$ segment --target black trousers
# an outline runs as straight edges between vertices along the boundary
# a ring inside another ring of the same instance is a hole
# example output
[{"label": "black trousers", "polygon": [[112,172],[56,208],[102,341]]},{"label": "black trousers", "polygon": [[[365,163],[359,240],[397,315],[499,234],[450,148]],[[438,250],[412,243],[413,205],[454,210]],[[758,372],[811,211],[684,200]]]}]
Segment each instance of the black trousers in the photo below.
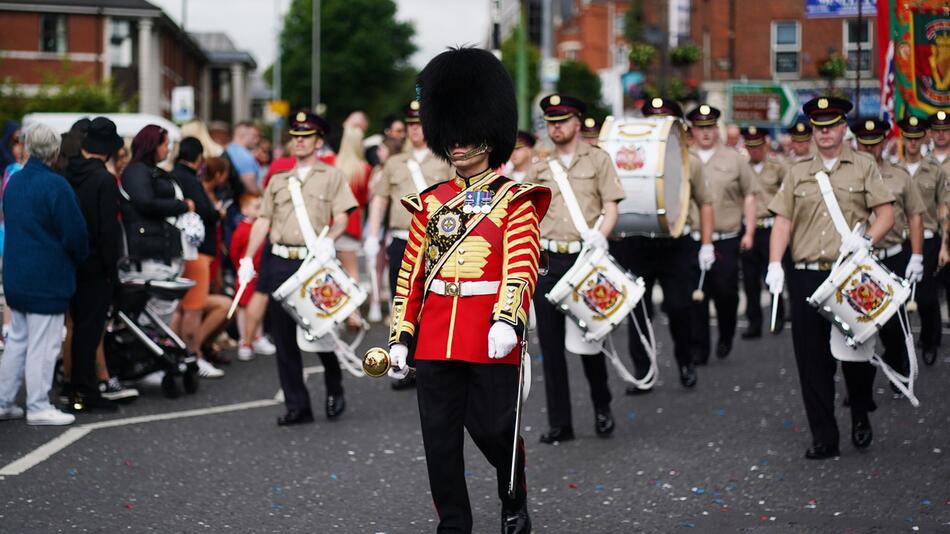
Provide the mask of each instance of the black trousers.
[{"label": "black trousers", "polygon": [[[835,385],[834,378],[837,368],[837,360],[832,356],[829,343],[831,323],[820,315],[806,300],[828,276],[828,271],[788,270],[788,286],[790,295],[793,345],[800,381],[803,400],[813,442],[837,448],[839,442],[839,434],[835,417]],[[873,383],[876,369],[868,362],[842,362],[842,369],[853,414],[867,413],[876,409],[873,399]]]},{"label": "black trousers", "polygon": [[[395,295],[398,273],[402,263],[407,245],[407,241],[397,238],[393,238],[387,249],[389,268],[388,274],[390,291]],[[407,365],[413,367],[415,360],[414,355],[415,341],[415,337],[413,337],[408,348]]]},{"label": "black trousers", "polygon": [[[880,329],[879,334],[884,350],[882,359],[896,371],[902,374],[907,374],[909,362],[903,332],[900,326],[900,319],[896,314]],[[909,257],[909,249],[905,247],[901,254],[882,260],[883,265],[899,276],[903,276]]]},{"label": "black trousers", "polygon": [[[623,268],[644,279],[646,290],[644,296],[647,312],[651,319],[655,316],[652,295],[654,284],[659,280],[663,293],[662,311],[667,314],[677,363],[681,366],[689,365],[692,360],[690,349],[690,306],[692,289],[695,283],[690,266],[690,255],[693,249],[691,237],[685,236],[676,239],[666,238],[653,238],[636,236],[610,242],[610,252]],[[637,333],[637,325],[628,320],[627,324],[630,355],[638,378],[645,376],[649,369],[649,359]],[[646,332],[646,321],[642,307],[638,305],[634,310],[634,316],[641,331]]]},{"label": "black trousers", "polygon": [[[709,359],[711,346],[709,302],[712,301],[716,308],[719,336],[719,340],[731,343],[735,334],[738,308],[739,248],[739,237],[735,237],[714,242],[716,260],[711,270],[706,273],[704,284],[705,299],[701,302],[691,302],[692,327],[691,332],[691,347],[694,361],[704,363]],[[694,269],[693,273],[697,284],[700,276],[698,261],[695,253],[692,262]],[[694,251],[698,253],[700,243],[693,242]]]},{"label": "black trousers", "polygon": [[85,275],[79,274],[77,278],[76,290],[70,303],[70,312],[73,324],[71,347],[71,373],[70,382],[76,391],[85,395],[99,395],[95,364],[97,348],[103,336],[109,310],[114,292],[115,283],[105,276]]},{"label": "black trousers", "polygon": [[[761,305],[761,293],[769,262],[769,244],[771,233],[771,228],[757,228],[754,235],[753,247],[749,250],[741,252],[742,278],[743,286],[747,301],[747,309],[746,314],[749,324],[749,331],[762,331],[763,314]],[[778,320],[784,319],[784,297],[780,297],[778,305],[777,316]],[[783,262],[783,268],[788,269],[787,262]]]},{"label": "black trousers", "polygon": [[465,478],[463,428],[467,429],[475,444],[496,471],[498,494],[506,510],[518,510],[526,501],[525,454],[523,440],[519,438],[514,499],[508,497],[508,490],[515,425],[519,367],[505,364],[481,364],[458,361],[418,360],[416,364],[417,392],[422,431],[431,493],[440,520],[437,531],[441,533],[471,533],[473,520]]},{"label": "black trousers", "polygon": [[[921,327],[919,339],[923,350],[935,350],[941,343],[941,318],[938,291],[938,281],[935,275],[938,263],[940,244],[940,236],[925,240],[923,249],[924,255],[924,268],[923,279],[917,284],[916,293],[916,298]],[[901,271],[896,273],[902,277],[905,272]]]},{"label": "black trousers", "polygon": [[[267,313],[270,318],[271,333],[276,349],[276,359],[280,384],[284,394],[287,411],[311,411],[310,396],[304,380],[301,353],[296,340],[297,323],[272,296],[267,303]],[[271,255],[268,250],[263,256],[258,288],[262,292],[270,294],[300,268],[302,261],[284,259]],[[338,359],[334,352],[320,352],[319,356],[325,369],[324,378],[327,395],[342,395],[342,373]]]},{"label": "black trousers", "polygon": [[[549,425],[553,427],[572,426],[571,403],[567,367],[565,356],[565,315],[544,297],[574,263],[579,255],[549,253],[549,266],[548,273],[539,277],[533,301],[542,356]],[[590,388],[591,398],[595,408],[603,408],[608,407],[612,399],[608,386],[606,362],[603,353],[579,356]]]}]

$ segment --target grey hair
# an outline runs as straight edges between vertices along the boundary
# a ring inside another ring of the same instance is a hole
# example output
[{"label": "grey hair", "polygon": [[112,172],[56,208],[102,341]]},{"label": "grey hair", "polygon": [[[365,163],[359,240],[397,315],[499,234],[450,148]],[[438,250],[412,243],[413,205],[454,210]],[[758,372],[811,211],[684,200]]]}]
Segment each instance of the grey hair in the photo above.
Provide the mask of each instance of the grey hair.
[{"label": "grey hair", "polygon": [[49,165],[56,161],[60,149],[61,141],[60,135],[50,127],[41,123],[35,123],[26,127],[23,131],[24,151],[32,158],[39,160],[45,164]]}]

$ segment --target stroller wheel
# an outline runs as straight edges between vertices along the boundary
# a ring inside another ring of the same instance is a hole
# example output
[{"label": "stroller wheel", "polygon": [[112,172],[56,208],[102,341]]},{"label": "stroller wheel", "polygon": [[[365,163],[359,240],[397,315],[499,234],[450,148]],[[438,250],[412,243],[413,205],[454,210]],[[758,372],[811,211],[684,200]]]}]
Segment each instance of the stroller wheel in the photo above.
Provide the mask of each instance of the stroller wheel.
[{"label": "stroller wheel", "polygon": [[192,394],[196,393],[199,387],[199,380],[197,366],[193,364],[188,366],[183,375],[183,383],[184,391],[188,394]]},{"label": "stroller wheel", "polygon": [[176,398],[180,396],[181,392],[175,379],[172,373],[166,372],[164,377],[162,378],[161,387],[163,395],[167,398]]}]

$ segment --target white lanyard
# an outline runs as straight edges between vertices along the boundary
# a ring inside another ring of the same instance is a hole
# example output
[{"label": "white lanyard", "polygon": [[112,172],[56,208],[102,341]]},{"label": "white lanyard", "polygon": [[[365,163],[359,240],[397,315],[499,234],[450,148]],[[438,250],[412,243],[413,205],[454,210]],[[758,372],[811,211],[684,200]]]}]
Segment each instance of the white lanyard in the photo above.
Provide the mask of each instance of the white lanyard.
[{"label": "white lanyard", "polygon": [[583,235],[589,229],[578,202],[569,182],[567,174],[560,162],[550,158],[548,162],[553,178],[561,193],[571,218],[578,232]]}]

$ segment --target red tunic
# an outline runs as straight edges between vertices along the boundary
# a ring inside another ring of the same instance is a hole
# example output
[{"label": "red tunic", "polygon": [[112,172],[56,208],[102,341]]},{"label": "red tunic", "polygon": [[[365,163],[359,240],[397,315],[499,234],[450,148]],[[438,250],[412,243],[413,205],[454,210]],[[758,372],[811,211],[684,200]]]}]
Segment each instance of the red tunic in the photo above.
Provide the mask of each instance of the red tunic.
[{"label": "red tunic", "polygon": [[[415,337],[415,358],[425,360],[457,360],[480,363],[519,364],[519,347],[502,359],[488,358],[487,332],[495,321],[511,324],[520,338],[525,331],[531,299],[537,282],[539,251],[539,222],[546,212],[550,199],[550,190],[531,184],[516,184],[489,171],[466,181],[457,178],[432,186],[420,195],[408,195],[402,202],[413,215],[406,252],[398,275],[389,343],[408,343]],[[493,208],[464,238],[458,246],[439,255],[437,243],[454,243],[466,228],[466,214],[456,226],[460,209],[453,216],[440,209],[446,202],[461,207],[466,192],[484,191],[493,190]],[[434,279],[450,283],[483,281],[500,283],[497,293],[471,296],[442,295],[426,290],[427,274],[436,268]],[[451,233],[458,226],[458,233]]]}]

